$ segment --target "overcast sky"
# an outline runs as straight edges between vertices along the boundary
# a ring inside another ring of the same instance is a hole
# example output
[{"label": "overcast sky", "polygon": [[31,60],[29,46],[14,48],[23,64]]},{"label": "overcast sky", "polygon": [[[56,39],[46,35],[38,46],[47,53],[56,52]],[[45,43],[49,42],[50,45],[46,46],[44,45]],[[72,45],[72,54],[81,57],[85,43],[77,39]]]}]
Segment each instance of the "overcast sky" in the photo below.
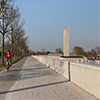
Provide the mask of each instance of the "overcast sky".
[{"label": "overcast sky", "polygon": [[86,50],[91,50],[89,49],[94,48],[98,45],[100,46],[100,4],[100,0],[16,0],[16,5],[20,8],[20,12],[22,17],[25,21],[25,28],[27,35],[28,37],[29,35],[29,41],[28,43],[31,49],[36,50],[46,49],[49,50],[54,50],[57,48],[63,48],[63,31],[68,28],[70,31],[70,46],[71,50],[74,46],[80,46],[84,48]]}]

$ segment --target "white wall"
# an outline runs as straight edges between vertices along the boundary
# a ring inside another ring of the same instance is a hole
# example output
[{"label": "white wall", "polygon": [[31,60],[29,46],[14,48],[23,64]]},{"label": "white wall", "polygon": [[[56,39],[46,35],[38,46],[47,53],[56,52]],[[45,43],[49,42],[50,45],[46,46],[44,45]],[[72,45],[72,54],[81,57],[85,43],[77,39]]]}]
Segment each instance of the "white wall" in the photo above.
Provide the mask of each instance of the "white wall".
[{"label": "white wall", "polygon": [[[69,67],[68,63],[68,61],[58,58],[60,57],[45,56],[32,56],[35,58],[41,62],[41,63],[45,64],[49,67],[51,68],[57,72],[63,75],[65,78],[70,79],[71,79],[71,81],[78,85],[79,86],[93,95],[100,99],[100,67],[98,67],[90,65],[75,63],[71,62],[70,65]],[[70,66],[70,73],[69,72],[69,68]],[[70,78],[69,78],[69,74],[70,76]]]}]

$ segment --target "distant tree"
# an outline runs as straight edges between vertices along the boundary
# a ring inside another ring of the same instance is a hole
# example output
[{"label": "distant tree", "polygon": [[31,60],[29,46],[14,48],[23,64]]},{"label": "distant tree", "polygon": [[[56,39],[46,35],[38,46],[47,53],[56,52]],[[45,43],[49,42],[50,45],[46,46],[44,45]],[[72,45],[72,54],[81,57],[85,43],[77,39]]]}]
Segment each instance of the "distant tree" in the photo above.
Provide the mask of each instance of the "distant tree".
[{"label": "distant tree", "polygon": [[55,53],[59,53],[63,54],[63,52],[61,48],[57,48],[55,51]]},{"label": "distant tree", "polygon": [[41,52],[39,51],[36,52],[37,55],[41,55]]},{"label": "distant tree", "polygon": [[91,50],[91,55],[94,57],[98,56],[97,55],[96,50],[94,49]]},{"label": "distant tree", "polygon": [[95,48],[97,55],[100,54],[100,47],[99,46]]},{"label": "distant tree", "polygon": [[27,56],[27,55],[29,52],[29,48],[27,44],[27,41],[28,37],[23,37],[23,36],[19,38],[16,42],[16,50],[19,50],[16,52],[21,52],[22,57],[23,56]]},{"label": "distant tree", "polygon": [[31,51],[31,55],[36,55],[36,52],[35,51]]},{"label": "distant tree", "polygon": [[74,53],[77,55],[85,55],[85,53],[82,47],[79,47],[77,46],[73,48]]},{"label": "distant tree", "polygon": [[92,55],[90,51],[86,52],[85,51],[85,56],[88,57],[92,57]]}]

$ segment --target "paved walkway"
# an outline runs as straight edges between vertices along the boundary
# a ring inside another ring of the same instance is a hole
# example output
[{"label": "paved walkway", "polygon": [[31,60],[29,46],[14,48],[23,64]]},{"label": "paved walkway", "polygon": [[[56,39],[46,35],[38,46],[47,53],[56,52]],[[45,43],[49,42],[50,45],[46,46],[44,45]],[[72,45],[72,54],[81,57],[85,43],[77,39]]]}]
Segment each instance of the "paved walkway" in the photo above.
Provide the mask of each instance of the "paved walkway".
[{"label": "paved walkway", "polygon": [[44,65],[40,63],[36,60],[31,57],[28,57],[22,60],[17,64],[13,67],[11,72],[5,73],[0,74],[0,100],[96,100],[95,98],[87,93],[83,90],[78,87],[70,82],[66,81],[67,80],[60,75],[49,69]]}]

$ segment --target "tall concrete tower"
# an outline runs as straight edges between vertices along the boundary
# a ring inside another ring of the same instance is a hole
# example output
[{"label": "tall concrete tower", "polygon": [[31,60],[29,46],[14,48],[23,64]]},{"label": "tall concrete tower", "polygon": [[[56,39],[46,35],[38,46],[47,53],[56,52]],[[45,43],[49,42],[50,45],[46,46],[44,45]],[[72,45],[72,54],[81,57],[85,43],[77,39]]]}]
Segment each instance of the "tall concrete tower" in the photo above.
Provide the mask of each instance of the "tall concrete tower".
[{"label": "tall concrete tower", "polygon": [[70,55],[69,50],[69,29],[68,29],[64,30],[63,45],[64,55],[65,56],[69,56]]}]

